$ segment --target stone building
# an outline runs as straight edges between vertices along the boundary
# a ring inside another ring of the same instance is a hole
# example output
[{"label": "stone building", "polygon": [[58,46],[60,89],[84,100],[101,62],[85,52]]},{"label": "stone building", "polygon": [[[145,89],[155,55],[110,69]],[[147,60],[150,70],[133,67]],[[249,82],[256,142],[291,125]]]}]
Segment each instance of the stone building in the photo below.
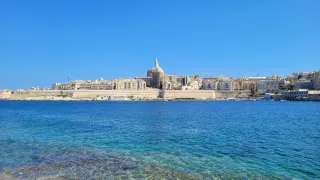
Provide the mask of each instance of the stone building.
[{"label": "stone building", "polygon": [[151,88],[152,88],[153,78],[151,77],[137,77],[134,79],[142,80],[146,82],[146,87]]},{"label": "stone building", "polygon": [[198,90],[202,88],[202,83],[203,79],[202,79],[201,75],[192,75],[191,77],[190,75],[189,82],[187,83],[192,89],[197,90]]},{"label": "stone building", "polygon": [[116,79],[115,82],[115,89],[118,90],[143,90],[147,88],[146,83],[144,80],[131,78],[126,78],[128,79]]},{"label": "stone building", "polygon": [[240,90],[251,90],[249,91],[260,93],[260,94],[268,92],[278,92],[280,88],[280,87],[284,87],[288,82],[289,81],[286,81],[280,77],[276,76],[268,77],[263,77],[258,76],[254,77],[243,77],[236,80],[238,81],[240,86]]},{"label": "stone building", "polygon": [[228,91],[232,91],[233,89],[233,85],[232,87],[233,83],[232,85],[232,80],[228,80],[224,81],[219,81],[218,86],[218,90]]},{"label": "stone building", "polygon": [[75,89],[78,90],[113,90],[114,88],[114,82],[112,81],[89,81],[91,82],[78,83],[75,85]]},{"label": "stone building", "polygon": [[288,78],[293,85],[294,83],[294,88],[295,90],[302,89],[315,90],[319,90],[320,88],[320,71],[311,71],[313,72],[309,72],[293,73],[291,77],[290,75]]},{"label": "stone building", "polygon": [[58,83],[54,83],[52,86],[52,89],[55,90],[110,90],[114,89],[114,82],[109,80],[105,80],[102,78],[98,79],[100,80],[78,80],[70,81],[67,83],[62,84]]},{"label": "stone building", "polygon": [[234,91],[240,91],[241,89],[241,83],[239,79],[232,79],[232,87]]},{"label": "stone building", "polygon": [[299,89],[299,90],[288,91],[284,91],[279,94],[275,95],[274,98],[276,100],[288,100],[292,101],[301,100],[306,100],[308,96],[308,90],[303,90]]},{"label": "stone building", "polygon": [[257,91],[257,85],[259,81],[267,79],[266,77],[262,77],[259,76],[255,77],[245,77],[239,78],[240,85],[240,89],[243,90],[249,90],[254,92]]},{"label": "stone building", "polygon": [[165,89],[169,89],[180,90],[182,89],[182,86],[187,86],[190,81],[190,78],[185,76],[171,75],[165,75],[164,77],[164,81],[166,85],[165,88]]},{"label": "stone building", "polygon": [[172,89],[177,86],[177,76],[175,75],[165,75],[164,78],[165,85],[163,89]]},{"label": "stone building", "polygon": [[67,83],[54,83],[53,85],[52,83],[52,88],[50,89],[55,90],[71,90],[71,84]]},{"label": "stone building", "polygon": [[257,91],[260,93],[273,92],[277,92],[279,89],[280,80],[278,79],[265,79],[257,81]]},{"label": "stone building", "polygon": [[188,85],[188,86],[192,88],[192,90],[200,90],[202,86],[202,81],[193,80],[189,82]]},{"label": "stone building", "polygon": [[217,90],[218,88],[218,83],[219,83],[217,79],[218,78],[213,77],[209,77],[207,78],[203,78],[202,83],[202,89],[205,90]]},{"label": "stone building", "polygon": [[177,76],[175,75],[165,75],[164,77],[164,81],[166,84],[164,88],[165,89],[173,89],[173,87],[177,86]]},{"label": "stone building", "polygon": [[215,77],[203,78],[202,83],[202,89],[205,90],[230,91],[236,90],[240,90],[240,85],[239,81],[237,81],[228,77],[221,76],[219,77]]},{"label": "stone building", "polygon": [[314,73],[314,78],[313,76],[312,81],[313,89],[316,90],[320,90],[320,71],[318,71]]},{"label": "stone building", "polygon": [[298,79],[294,85],[294,89],[293,87],[294,90],[303,89],[309,89],[309,90],[313,88],[313,86],[311,80],[306,79],[304,78],[300,78],[302,79]]},{"label": "stone building", "polygon": [[156,57],[155,65],[152,69],[147,71],[147,77],[152,77],[152,88],[162,89],[162,88],[164,84],[164,73],[163,69],[159,66],[158,60]]}]

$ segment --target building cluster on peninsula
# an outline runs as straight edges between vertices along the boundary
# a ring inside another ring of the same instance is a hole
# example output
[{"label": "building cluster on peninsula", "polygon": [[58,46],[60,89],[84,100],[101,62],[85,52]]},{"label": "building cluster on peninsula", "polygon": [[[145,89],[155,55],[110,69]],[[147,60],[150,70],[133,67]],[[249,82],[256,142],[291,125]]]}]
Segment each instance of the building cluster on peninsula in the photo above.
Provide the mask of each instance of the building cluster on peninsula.
[{"label": "building cluster on peninsula", "polygon": [[294,73],[290,76],[284,77],[277,76],[267,77],[260,77],[262,76],[234,78],[224,76],[214,77],[203,77],[199,75],[186,76],[170,75],[165,74],[163,69],[160,66],[157,58],[156,58],[154,67],[146,72],[147,77],[123,78],[112,80],[104,80],[102,77],[98,80],[70,80],[66,83],[54,83],[51,89],[32,88],[28,90],[6,91],[0,91],[0,98],[5,98],[9,99],[15,96],[19,98],[23,97],[26,99],[29,97],[55,97],[53,96],[83,97],[101,99],[153,99],[161,98],[170,99],[197,99],[238,98],[244,98],[255,97],[267,94],[272,95],[273,99],[296,100],[303,100],[305,99],[320,100],[320,71],[298,73]]}]

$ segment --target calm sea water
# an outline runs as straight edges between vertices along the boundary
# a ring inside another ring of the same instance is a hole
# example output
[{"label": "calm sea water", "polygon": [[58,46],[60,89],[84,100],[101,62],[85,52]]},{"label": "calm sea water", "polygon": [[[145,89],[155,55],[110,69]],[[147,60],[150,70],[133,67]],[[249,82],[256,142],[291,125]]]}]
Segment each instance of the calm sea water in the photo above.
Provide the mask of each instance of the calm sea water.
[{"label": "calm sea water", "polygon": [[232,179],[320,179],[320,103],[310,102],[138,102],[64,102],[0,101],[0,179],[34,179],[38,178],[69,179],[93,179],[98,178],[113,179]]}]

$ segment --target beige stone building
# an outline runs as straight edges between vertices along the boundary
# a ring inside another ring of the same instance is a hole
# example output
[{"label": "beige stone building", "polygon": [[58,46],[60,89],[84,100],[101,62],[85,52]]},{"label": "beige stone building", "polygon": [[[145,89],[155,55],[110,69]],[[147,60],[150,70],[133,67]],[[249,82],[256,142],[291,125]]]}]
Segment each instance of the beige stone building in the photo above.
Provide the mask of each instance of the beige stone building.
[{"label": "beige stone building", "polygon": [[162,88],[164,85],[164,73],[163,69],[159,66],[158,60],[156,57],[155,65],[152,69],[147,71],[147,77],[152,77],[152,88],[162,89]]},{"label": "beige stone building", "polygon": [[202,82],[203,80],[201,76],[202,75],[192,75],[191,77],[190,75],[189,82],[186,84],[189,86],[194,90],[200,90],[202,86]]},{"label": "beige stone building", "polygon": [[52,88],[50,89],[55,90],[71,90],[71,84],[67,83],[54,83],[53,85],[52,83]]},{"label": "beige stone building", "polygon": [[218,83],[219,83],[216,77],[210,77],[206,78],[203,78],[202,83],[202,89],[205,90],[217,90],[218,88]]},{"label": "beige stone building", "polygon": [[317,71],[317,73],[316,71],[312,80],[313,88],[315,90],[320,90],[320,71]]},{"label": "beige stone building", "polygon": [[105,80],[102,78],[98,79],[100,80],[78,80],[70,81],[67,83],[62,84],[58,83],[54,83],[52,86],[52,90],[110,90],[114,89],[114,81],[106,80]]},{"label": "beige stone building", "polygon": [[139,79],[145,81],[146,83],[146,87],[151,88],[152,88],[152,86],[153,78],[151,77],[137,77],[134,79]]},{"label": "beige stone building", "polygon": [[264,79],[257,81],[257,89],[258,93],[262,93],[271,92],[269,93],[273,92],[273,93],[278,91],[279,89],[280,79],[276,78],[266,78],[268,79]]},{"label": "beige stone building", "polygon": [[207,90],[214,90],[219,91],[217,90],[223,91],[227,91],[240,90],[240,82],[237,80],[232,79],[228,77],[221,76],[219,77],[215,77],[203,78],[202,83],[202,89]]},{"label": "beige stone building", "polygon": [[305,89],[309,89],[310,91],[313,87],[312,81],[304,78],[300,78],[302,79],[297,80],[294,85],[294,90]]},{"label": "beige stone building", "polygon": [[267,77],[262,77],[259,76],[255,77],[243,77],[236,80],[238,81],[240,86],[240,90],[249,90],[253,92],[261,93],[271,92],[275,92],[279,91],[280,87],[281,86],[285,86],[288,81],[284,80],[286,79],[280,79],[282,78],[277,76]]},{"label": "beige stone building", "polygon": [[126,78],[128,79],[116,79],[115,82],[115,89],[118,90],[143,90],[147,88],[146,83],[144,80],[131,78]]},{"label": "beige stone building", "polygon": [[260,80],[263,80],[267,78],[265,77],[241,77],[243,78],[239,78],[240,85],[240,89],[243,90],[257,91],[257,85]]}]

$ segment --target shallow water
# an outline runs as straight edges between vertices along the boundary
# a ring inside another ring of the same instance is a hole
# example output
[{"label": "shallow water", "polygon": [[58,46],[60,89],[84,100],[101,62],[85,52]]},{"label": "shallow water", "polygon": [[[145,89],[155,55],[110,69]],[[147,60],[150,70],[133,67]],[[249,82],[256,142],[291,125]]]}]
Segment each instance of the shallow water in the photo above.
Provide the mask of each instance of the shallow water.
[{"label": "shallow water", "polygon": [[0,101],[0,178],[13,179],[120,179],[248,179],[320,179],[320,103],[310,102],[160,102],[70,102]]}]

